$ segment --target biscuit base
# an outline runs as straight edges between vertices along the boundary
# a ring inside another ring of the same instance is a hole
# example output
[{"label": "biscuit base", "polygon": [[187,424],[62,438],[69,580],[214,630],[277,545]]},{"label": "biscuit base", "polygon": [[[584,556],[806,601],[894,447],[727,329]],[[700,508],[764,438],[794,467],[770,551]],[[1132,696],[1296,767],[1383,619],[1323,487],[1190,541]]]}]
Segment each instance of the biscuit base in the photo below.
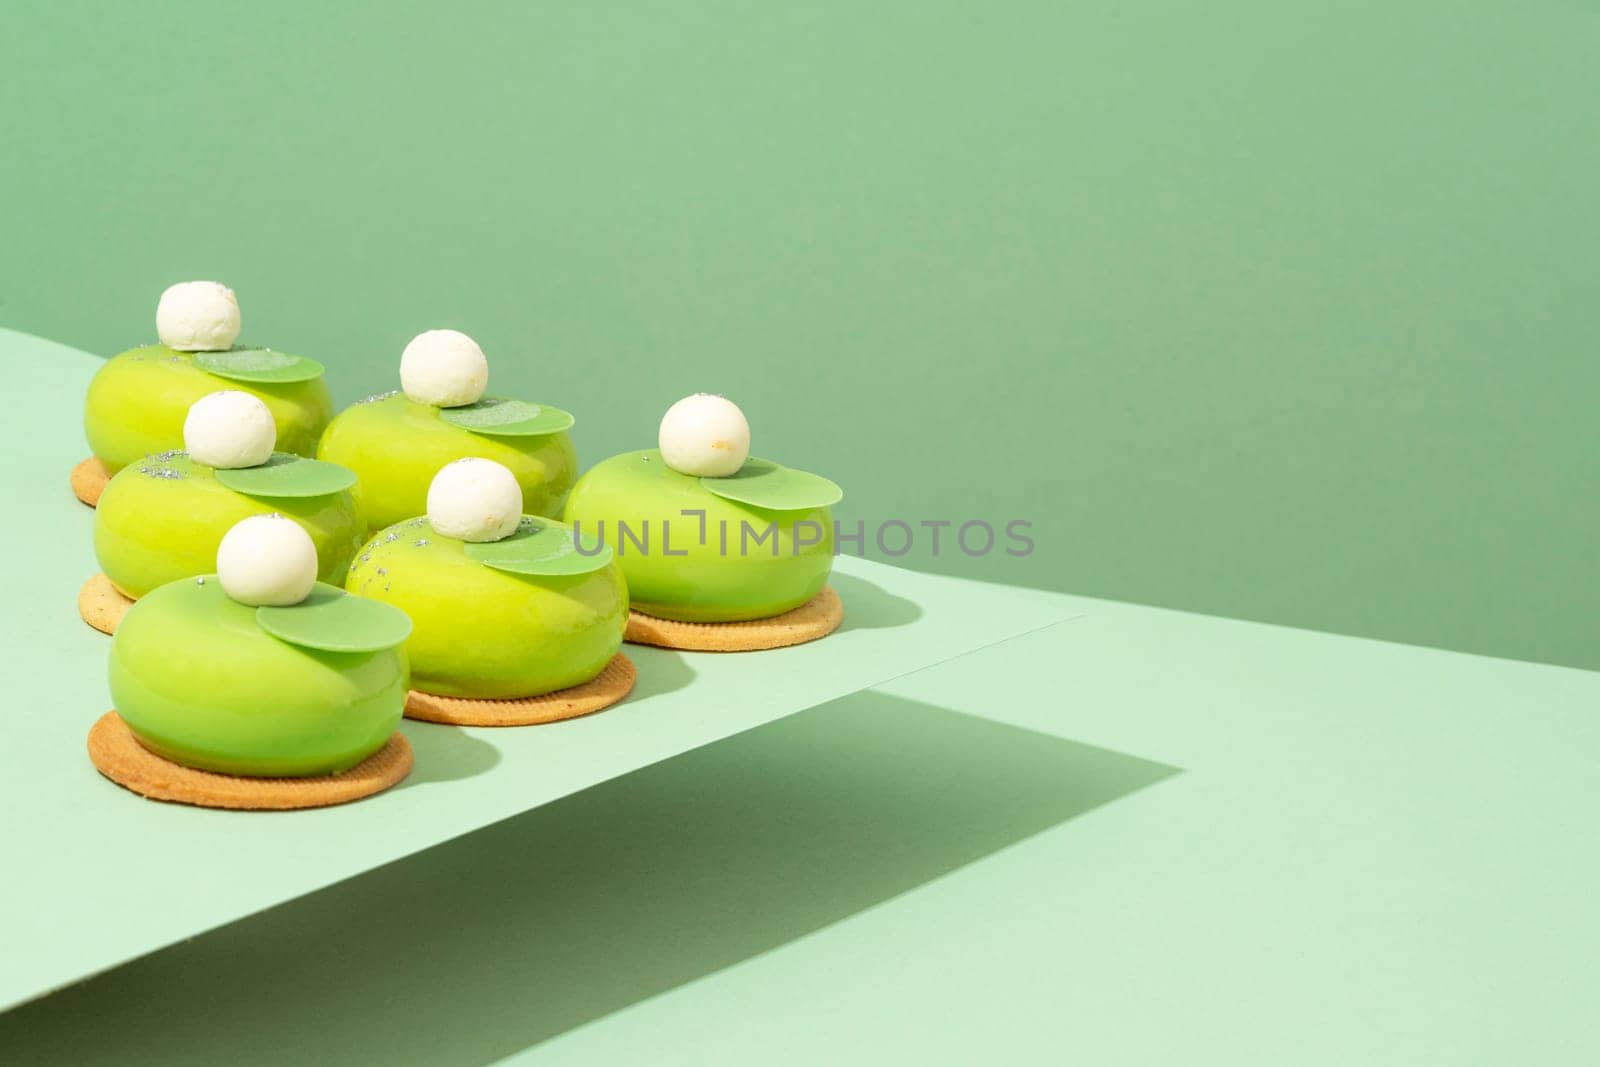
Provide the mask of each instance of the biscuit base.
[{"label": "biscuit base", "polygon": [[83,503],[91,507],[95,507],[111,476],[108,470],[98,458],[90,457],[77,464],[70,473],[69,480],[74,495]]},{"label": "biscuit base", "polygon": [[80,589],[77,600],[80,617],[93,628],[108,635],[113,634],[121,620],[134,603],[133,599],[128,598],[115,587],[103,572],[88,580]]},{"label": "biscuit base", "polygon": [[509,700],[475,699],[446,696],[412,690],[407,699],[405,716],[414,720],[459,726],[504,727],[545,724],[587,715],[615,705],[626,697],[636,682],[636,668],[626,656],[620,653],[609,661],[598,676],[586,683],[538,696]]},{"label": "biscuit base", "polygon": [[96,630],[109,635],[114,633],[122,618],[135,602],[117,590],[106,575],[101,573],[88,580],[80,589],[77,602],[80,615],[86,623]]},{"label": "biscuit base", "polygon": [[841,625],[844,615],[842,602],[832,587],[825,587],[815,597],[795,609],[770,618],[736,622],[704,623],[669,620],[631,611],[624,638],[631,643],[688,651],[736,652],[765,650],[801,644],[825,637]]},{"label": "biscuit base", "polygon": [[89,733],[86,746],[91,760],[102,775],[132,792],[149,799],[210,808],[241,810],[291,810],[339,805],[379,793],[402,781],[413,768],[413,752],[405,738],[397,731],[381,749],[351,769],[337,774],[312,777],[260,778],[230,775],[181,766],[144,748],[118,713],[112,710],[98,719]]}]

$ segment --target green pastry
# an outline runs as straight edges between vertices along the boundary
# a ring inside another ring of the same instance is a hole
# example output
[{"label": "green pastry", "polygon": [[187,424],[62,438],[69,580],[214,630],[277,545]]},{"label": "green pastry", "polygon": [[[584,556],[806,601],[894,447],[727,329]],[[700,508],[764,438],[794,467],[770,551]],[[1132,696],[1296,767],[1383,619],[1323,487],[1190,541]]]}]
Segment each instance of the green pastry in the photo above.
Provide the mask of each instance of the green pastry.
[{"label": "green pastry", "polygon": [[623,575],[609,548],[594,542],[579,543],[561,522],[523,514],[518,483],[509,470],[491,461],[469,457],[441,468],[427,495],[428,513],[381,530],[360,552],[346,579],[347,590],[401,608],[412,620],[415,628],[407,644],[415,689],[444,696],[504,700],[532,697],[579,685],[597,677],[620,648],[629,601]]},{"label": "green pastry", "polygon": [[230,530],[218,552],[216,574],[183,579],[158,587],[129,609],[112,640],[109,677],[114,706],[144,747],[181,765],[233,775],[277,777],[332,774],[353,767],[383,746],[399,724],[409,683],[403,644],[411,628],[403,613],[314,581],[315,554],[301,527],[280,517],[255,515]]},{"label": "green pastry", "polygon": [[280,514],[297,522],[309,535],[317,553],[319,578],[333,584],[342,584],[348,565],[368,532],[353,492],[355,474],[339,466],[271,450],[275,437],[270,411],[252,394],[228,390],[203,397],[194,404],[181,437],[191,447],[147,456],[117,473],[104,490],[95,514],[94,547],[100,567],[120,593],[135,599],[168,582],[211,572],[222,537],[239,521],[253,515]]},{"label": "green pastry", "polygon": [[630,452],[606,460],[587,472],[573,489],[563,516],[580,535],[593,536],[613,548],[625,575],[634,610],[660,618],[696,622],[728,622],[772,617],[802,605],[820,592],[828,579],[834,554],[834,527],[830,507],[843,496],[838,486],[826,479],[748,456],[749,428],[740,409],[722,398],[700,394],[676,403],[662,421],[659,449]]},{"label": "green pastry", "polygon": [[333,411],[320,362],[263,348],[235,346],[240,316],[232,292],[215,283],[195,282],[173,286],[163,294],[157,317],[160,343],[137,347],[110,358],[93,377],[85,401],[84,426],[90,449],[111,474],[144,457],[182,447],[182,428],[188,408],[203,396],[225,389],[244,391],[259,398],[271,413],[277,430],[276,450],[310,457]]},{"label": "green pastry", "polygon": [[555,407],[484,395],[489,370],[481,349],[466,335],[445,329],[421,334],[408,345],[401,359],[402,391],[367,398],[342,411],[327,428],[316,451],[319,458],[344,465],[358,473],[362,504],[373,529],[424,514],[428,487],[437,470],[458,459],[479,458],[493,461],[511,470],[521,489],[528,514],[558,516],[577,475],[577,456],[567,431],[575,422],[571,415]]}]

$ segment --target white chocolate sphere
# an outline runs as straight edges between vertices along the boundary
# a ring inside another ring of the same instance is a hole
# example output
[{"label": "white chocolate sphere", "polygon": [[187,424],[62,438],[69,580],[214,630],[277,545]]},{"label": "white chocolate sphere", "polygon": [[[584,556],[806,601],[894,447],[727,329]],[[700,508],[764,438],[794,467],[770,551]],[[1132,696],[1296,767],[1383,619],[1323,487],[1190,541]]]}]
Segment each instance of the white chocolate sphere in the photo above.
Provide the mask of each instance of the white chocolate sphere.
[{"label": "white chocolate sphere", "polygon": [[418,335],[407,345],[402,355],[400,369],[402,389],[406,396],[415,402],[442,407],[453,407],[473,404],[484,395],[488,379],[488,365],[482,349],[471,337],[457,331],[444,329],[428,331]]},{"label": "white chocolate sphere", "polygon": [[516,531],[522,518],[523,498],[521,488],[509,469],[493,460],[466,457],[443,466],[432,479],[427,496],[427,515],[430,525],[439,535],[469,542],[485,542],[503,539]]},{"label": "white chocolate sphere", "polygon": [[241,317],[234,291],[212,280],[178,283],[166,289],[160,297],[156,314],[157,334],[162,343],[173,349],[183,351],[225,351],[232,347],[241,330]]},{"label": "white chocolate sphere", "polygon": [[257,515],[241,520],[226,533],[219,546],[217,556],[217,574],[224,592],[235,601],[252,606],[283,606],[299,603],[311,593],[317,578],[319,560],[311,536],[294,521],[277,515]]},{"label": "white chocolate sphere", "polygon": [[669,408],[660,422],[658,441],[663,460],[672,469],[688,475],[722,477],[734,474],[742,467],[749,455],[750,433],[748,422],[738,406],[721,396],[702,393],[683,398]]},{"label": "white chocolate sphere", "polygon": [[264,463],[271,457],[276,439],[275,421],[265,403],[254,395],[236,390],[225,390],[206,395],[190,406],[183,427],[184,446],[191,459],[203,465],[220,469],[252,467]]}]

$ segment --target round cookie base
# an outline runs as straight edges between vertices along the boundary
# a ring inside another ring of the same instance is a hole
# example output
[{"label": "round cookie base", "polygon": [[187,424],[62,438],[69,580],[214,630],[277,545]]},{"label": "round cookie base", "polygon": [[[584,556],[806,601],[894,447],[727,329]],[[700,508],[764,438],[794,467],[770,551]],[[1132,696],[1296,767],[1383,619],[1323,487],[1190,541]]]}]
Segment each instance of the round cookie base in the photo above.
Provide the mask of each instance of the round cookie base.
[{"label": "round cookie base", "polygon": [[95,507],[111,476],[105,466],[98,458],[91,457],[82,461],[72,468],[69,480],[74,495],[83,503],[91,507]]},{"label": "round cookie base", "polygon": [[719,623],[696,623],[662,619],[635,611],[630,612],[624,639],[628,642],[685,651],[735,652],[766,650],[802,644],[825,637],[840,626],[844,617],[842,601],[832,587],[825,587],[815,597],[793,610],[767,619]]},{"label": "round cookie base", "polygon": [[404,779],[413,767],[413,753],[407,740],[397,731],[381,749],[356,766],[338,774],[300,778],[257,778],[229,775],[186,767],[168,760],[145,748],[118,714],[111,710],[94,723],[86,742],[90,758],[102,776],[147,799],[211,808],[238,810],[290,810],[334,806],[380,793]]},{"label": "round cookie base", "polygon": [[609,661],[598,676],[586,683],[539,696],[510,700],[474,699],[445,696],[412,690],[408,696],[405,711],[406,717],[414,720],[458,726],[507,727],[545,724],[592,714],[617,704],[631,692],[637,677],[635,666],[620,652]]},{"label": "round cookie base", "polygon": [[105,634],[114,634],[117,626],[135,601],[118,591],[105,574],[100,573],[88,580],[80,589],[77,602],[80,615],[89,626]]}]

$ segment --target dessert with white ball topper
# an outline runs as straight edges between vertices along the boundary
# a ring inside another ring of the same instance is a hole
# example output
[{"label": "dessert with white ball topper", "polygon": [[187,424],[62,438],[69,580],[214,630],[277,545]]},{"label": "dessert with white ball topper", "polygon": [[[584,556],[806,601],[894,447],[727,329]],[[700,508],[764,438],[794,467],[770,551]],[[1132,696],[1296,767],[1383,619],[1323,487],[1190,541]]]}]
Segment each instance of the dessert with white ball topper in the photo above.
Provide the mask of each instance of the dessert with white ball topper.
[{"label": "dessert with white ball topper", "polygon": [[334,419],[319,444],[318,457],[347,466],[357,472],[372,528],[384,527],[423,514],[431,480],[443,466],[469,457],[492,461],[508,469],[520,488],[526,514],[557,517],[578,474],[577,456],[568,432],[575,422],[571,414],[554,406],[487,394],[490,364],[481,346],[465,332],[438,328],[415,336],[403,349],[399,363],[399,390],[373,396],[349,406]]},{"label": "dessert with white ball topper", "polygon": [[726,397],[701,392],[672,403],[659,422],[656,449],[633,451],[608,459],[586,472],[573,489],[563,516],[579,534],[592,535],[613,548],[627,578],[632,607],[625,638],[630,642],[701,651],[752,651],[802,643],[831,634],[843,620],[843,605],[828,584],[836,534],[831,508],[843,498],[841,489],[829,479],[750,456],[751,428],[741,408]]},{"label": "dessert with white ball topper", "polygon": [[148,798],[210,807],[279,810],[340,804],[382,791],[405,777],[413,763],[411,748],[397,730],[410,682],[404,647],[413,627],[402,611],[317,581],[317,550],[302,525],[278,515],[253,515],[228,528],[217,550],[215,572],[165,583],[131,606],[111,642],[109,680],[114,709],[97,720],[87,740],[91,761],[111,781]]},{"label": "dessert with white ball topper", "polygon": [[278,515],[298,526],[308,546],[311,578],[342,585],[348,565],[367,535],[367,522],[354,494],[355,473],[334,464],[275,451],[276,427],[270,409],[254,394],[230,388],[202,396],[191,405],[183,421],[183,448],[148,456],[118,472],[105,487],[94,517],[94,546],[101,571],[80,590],[79,611],[89,624],[109,634],[132,602],[166,582],[210,572],[227,532],[249,516]]},{"label": "dessert with white ball topper", "polygon": [[242,322],[239,304],[233,290],[216,281],[190,281],[172,285],[161,294],[156,311],[157,343],[138,346],[108,359],[92,379],[85,400],[84,427],[92,455],[74,467],[69,481],[76,497],[94,507],[111,476],[148,456],[184,447],[183,426],[192,404],[204,396],[226,389],[250,394],[266,406],[274,426],[273,450],[309,457],[332,416],[332,401],[323,379],[324,367],[317,361],[271,349],[238,344]]},{"label": "dessert with white ball topper", "polygon": [[426,512],[380,530],[359,553],[345,582],[348,591],[395,606],[408,614],[416,627],[406,647],[412,665],[413,687],[405,712],[412,719],[485,727],[535,725],[599,711],[622,700],[634,685],[635,667],[620,651],[629,601],[623,574],[611,550],[597,541],[582,539],[558,520],[525,514],[520,484],[509,469],[491,460],[469,457],[443,465],[432,478],[426,493]]}]

